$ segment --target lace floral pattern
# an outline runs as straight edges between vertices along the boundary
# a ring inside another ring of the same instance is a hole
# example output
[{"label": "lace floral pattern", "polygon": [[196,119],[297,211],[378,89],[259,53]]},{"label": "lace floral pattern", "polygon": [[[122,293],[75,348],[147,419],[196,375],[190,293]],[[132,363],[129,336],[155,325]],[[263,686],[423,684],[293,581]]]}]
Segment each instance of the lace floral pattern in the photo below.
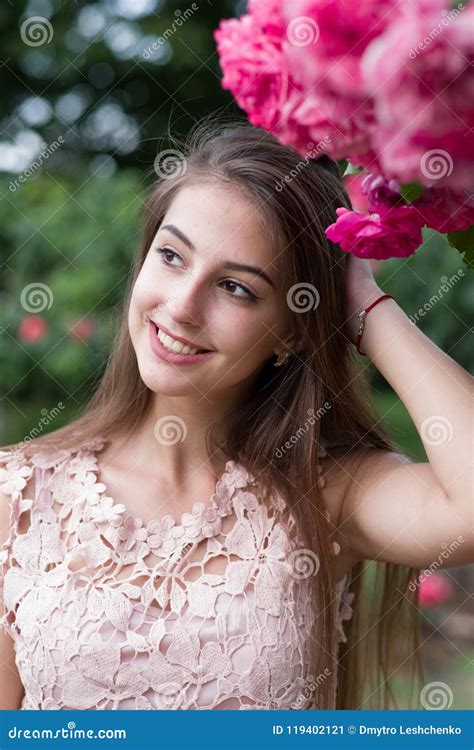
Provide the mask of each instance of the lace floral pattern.
[{"label": "lace floral pattern", "polygon": [[[28,460],[20,453],[0,452],[0,490],[11,497],[11,533],[1,552],[4,614],[1,624],[14,640],[17,666],[26,692],[21,709],[270,709],[309,708],[300,704],[310,662],[308,644],[315,613],[311,606],[307,579],[293,575],[288,557],[295,545],[292,523],[283,522],[283,500],[275,496],[269,509],[252,492],[253,477],[239,464],[229,460],[208,503],[198,501],[178,520],[170,515],[146,523],[108,495],[106,486],[98,480],[97,454],[105,443],[100,437],[73,452],[62,451]],[[352,597],[346,576],[337,584],[339,641],[345,641],[343,621],[350,619]],[[34,497],[24,497],[23,491],[32,476],[35,480]],[[26,510],[29,514],[27,530],[20,532],[19,519]],[[222,573],[211,572],[211,563],[220,563]]]}]

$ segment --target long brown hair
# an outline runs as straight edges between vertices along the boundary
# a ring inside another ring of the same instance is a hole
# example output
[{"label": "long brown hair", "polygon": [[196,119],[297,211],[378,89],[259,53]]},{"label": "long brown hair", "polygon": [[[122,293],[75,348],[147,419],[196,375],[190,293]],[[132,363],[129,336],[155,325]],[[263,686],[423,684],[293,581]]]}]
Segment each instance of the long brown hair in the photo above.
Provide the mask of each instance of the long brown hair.
[{"label": "long brown hair", "polygon": [[[308,550],[316,554],[320,563],[318,575],[311,576],[314,601],[317,605],[314,634],[315,649],[312,676],[326,675],[318,686],[317,708],[397,708],[390,678],[400,661],[400,645],[410,651],[409,666],[418,668],[417,587],[412,594],[407,586],[416,569],[384,563],[359,563],[353,568],[354,616],[346,626],[347,642],[341,645],[337,665],[336,586],[333,551],[317,472],[318,450],[323,440],[332,458],[358,461],[361,447],[386,451],[397,450],[379,421],[371,403],[369,390],[354,356],[346,323],[345,288],[346,255],[324,235],[324,229],[336,219],[336,206],[351,206],[336,163],[325,155],[305,160],[270,133],[238,120],[224,121],[215,118],[200,122],[182,143],[175,140],[175,164],[158,167],[169,172],[154,183],[142,212],[143,237],[132,266],[120,322],[105,371],[83,414],[65,426],[22,446],[25,455],[42,450],[72,449],[97,436],[131,435],[145,419],[153,395],[141,379],[127,321],[132,289],[155,235],[170,204],[181,188],[194,184],[218,184],[240,188],[259,213],[282,264],[283,282],[294,332],[303,343],[303,349],[292,356],[284,367],[273,368],[273,357],[264,364],[254,390],[243,407],[226,413],[227,439],[223,448],[228,457],[244,464],[260,483],[263,497],[274,487],[282,493],[293,513]],[[212,428],[207,436],[210,455],[215,446]],[[291,450],[280,450],[290,440]]]}]

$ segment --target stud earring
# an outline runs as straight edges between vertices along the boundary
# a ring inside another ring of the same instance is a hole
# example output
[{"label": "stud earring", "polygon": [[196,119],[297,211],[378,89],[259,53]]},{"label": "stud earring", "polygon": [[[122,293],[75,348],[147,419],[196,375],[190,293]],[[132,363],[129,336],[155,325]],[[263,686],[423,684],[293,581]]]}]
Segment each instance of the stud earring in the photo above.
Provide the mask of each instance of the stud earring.
[{"label": "stud earring", "polygon": [[274,366],[276,367],[281,366],[287,363],[287,362],[289,358],[290,354],[289,350],[284,352],[280,353],[276,362],[274,362]]}]

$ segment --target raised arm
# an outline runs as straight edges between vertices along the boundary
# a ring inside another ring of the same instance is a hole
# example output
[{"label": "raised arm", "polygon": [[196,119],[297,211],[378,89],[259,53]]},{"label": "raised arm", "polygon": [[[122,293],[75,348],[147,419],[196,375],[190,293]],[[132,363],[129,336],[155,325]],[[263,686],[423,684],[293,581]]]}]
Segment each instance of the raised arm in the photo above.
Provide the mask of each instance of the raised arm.
[{"label": "raised arm", "polygon": [[[473,425],[472,411],[473,378],[458,364],[437,346],[412,323],[395,300],[385,299],[370,311],[366,319],[362,348],[404,403],[418,431],[428,458],[428,463],[414,463],[402,455],[368,450],[352,479],[341,510],[341,526],[356,559],[374,559],[428,568],[434,561],[439,561],[438,567],[449,567],[474,562],[473,501]],[[354,341],[357,325],[357,313],[383,292],[376,284],[367,261],[351,257],[348,272],[349,313]]]}]

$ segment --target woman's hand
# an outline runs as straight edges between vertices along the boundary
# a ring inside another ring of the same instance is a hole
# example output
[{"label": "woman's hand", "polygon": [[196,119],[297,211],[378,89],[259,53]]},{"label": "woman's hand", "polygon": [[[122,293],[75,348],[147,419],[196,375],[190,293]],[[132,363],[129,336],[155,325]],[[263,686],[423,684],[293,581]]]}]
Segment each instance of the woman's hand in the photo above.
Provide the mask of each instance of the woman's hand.
[{"label": "woman's hand", "polygon": [[378,285],[374,277],[370,261],[349,255],[347,263],[346,278],[346,315],[348,322],[348,326],[352,342],[355,343],[360,321],[358,317],[359,312],[366,307],[374,300],[382,294],[383,292]]}]

